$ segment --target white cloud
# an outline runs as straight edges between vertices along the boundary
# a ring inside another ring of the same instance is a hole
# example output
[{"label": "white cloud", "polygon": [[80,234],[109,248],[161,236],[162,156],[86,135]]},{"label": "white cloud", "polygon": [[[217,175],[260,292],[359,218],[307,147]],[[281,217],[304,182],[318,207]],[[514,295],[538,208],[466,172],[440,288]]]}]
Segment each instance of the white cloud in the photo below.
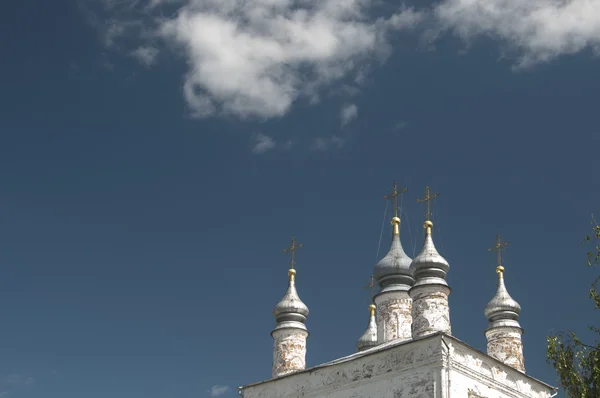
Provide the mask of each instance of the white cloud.
[{"label": "white cloud", "polygon": [[396,123],[394,127],[397,130],[401,130],[405,129],[408,125],[408,123],[404,121],[401,120]]},{"label": "white cloud", "polygon": [[276,144],[274,140],[270,137],[264,134],[260,133],[256,134],[254,138],[255,142],[253,146],[252,152],[256,154],[261,154],[266,152],[274,148],[275,148]]},{"label": "white cloud", "polygon": [[385,33],[393,27],[412,26],[419,17],[410,11],[398,26],[395,18],[393,24],[387,20],[369,20],[367,16],[372,0],[312,0],[301,2],[290,0],[190,0],[174,18],[163,23],[160,30],[161,36],[184,48],[190,66],[184,85],[185,98],[196,116],[206,116],[218,111],[244,116],[272,117],[284,115],[299,96],[315,97],[328,84],[347,78],[356,78],[371,58],[385,55],[386,46]]},{"label": "white cloud", "polygon": [[[379,0],[129,0],[100,0],[104,2],[105,19],[96,17],[94,21],[107,20],[103,36],[106,46],[115,46],[120,36],[139,33],[147,44],[149,37],[180,50],[187,60],[189,67],[184,79],[184,95],[193,116],[203,117],[218,113],[266,118],[283,116],[300,96],[315,102],[321,93],[336,82],[360,82],[372,62],[384,59],[389,53],[388,35],[392,30],[413,28],[423,16],[409,9],[403,9],[385,18],[371,17]],[[161,12],[161,7],[169,8],[178,6],[176,13]],[[141,20],[146,21],[144,27],[138,26]]]},{"label": "white cloud", "polygon": [[315,138],[313,142],[312,149],[318,151],[325,151],[332,148],[340,148],[344,145],[346,141],[344,138],[335,135],[327,138],[321,137]]},{"label": "white cloud", "polygon": [[26,376],[18,374],[12,374],[5,376],[0,379],[0,398],[6,398],[10,396],[17,390],[23,388],[29,387],[35,384],[35,379],[30,376]]},{"label": "white cloud", "polygon": [[4,384],[13,386],[18,387],[30,386],[34,384],[35,380],[30,376],[25,376],[17,374],[12,374],[7,376],[6,376],[2,379],[2,383]]},{"label": "white cloud", "polygon": [[346,104],[341,108],[340,115],[341,123],[341,127],[345,126],[356,118],[358,114],[358,107],[354,104]]},{"label": "white cloud", "polygon": [[216,397],[220,396],[224,394],[231,389],[230,388],[230,387],[222,385],[215,385],[211,387],[211,388],[208,392],[211,397]]},{"label": "white cloud", "polygon": [[[394,31],[428,27],[422,34],[436,38],[448,32],[458,36],[468,44],[478,37],[488,37],[496,40],[517,58],[517,66],[524,67],[588,49],[600,52],[600,0],[441,0],[432,7],[417,11],[403,6],[390,12],[389,3],[374,0],[79,0],[83,2],[103,5],[102,12],[90,12],[91,6],[86,9],[90,22],[101,30],[101,40],[107,47],[135,55],[148,65],[154,62],[159,48],[166,47],[187,59],[188,68],[183,80],[183,94],[192,115],[196,117],[224,114],[246,117],[269,118],[283,116],[298,99],[303,98],[315,104],[324,93],[355,91],[373,66],[387,57],[392,50],[390,37]],[[136,43],[126,51],[122,47]]]},{"label": "white cloud", "polygon": [[579,52],[585,49],[600,50],[600,0],[445,0],[434,8],[434,17],[440,29],[452,31],[456,35],[468,42],[480,35],[502,40],[509,50],[517,52],[517,67],[526,67],[537,63],[551,60],[561,55]]},{"label": "white cloud", "polygon": [[159,52],[157,48],[150,46],[140,46],[132,52],[132,56],[136,58],[139,61],[146,66],[150,66],[154,63]]}]

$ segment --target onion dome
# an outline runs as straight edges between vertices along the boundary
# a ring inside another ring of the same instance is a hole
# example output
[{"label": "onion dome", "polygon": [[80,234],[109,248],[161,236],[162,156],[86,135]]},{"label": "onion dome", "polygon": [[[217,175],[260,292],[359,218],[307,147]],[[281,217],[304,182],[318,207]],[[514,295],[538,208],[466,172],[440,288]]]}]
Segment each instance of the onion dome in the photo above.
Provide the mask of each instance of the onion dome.
[{"label": "onion dome", "polygon": [[498,326],[509,326],[520,327],[518,320],[521,309],[520,305],[510,296],[505,286],[504,277],[504,267],[500,264],[496,269],[498,276],[498,282],[496,294],[486,307],[484,311],[485,316],[487,317],[491,327]]},{"label": "onion dome", "polygon": [[434,244],[432,237],[432,231],[433,223],[429,220],[424,223],[424,227],[426,231],[425,241],[421,252],[413,260],[410,266],[410,268],[413,273],[416,280],[415,286],[429,284],[439,284],[448,286],[445,280],[446,275],[449,270],[449,264],[446,259],[439,254]]},{"label": "onion dome", "polygon": [[413,273],[410,269],[411,259],[405,252],[401,244],[399,231],[400,221],[399,217],[394,217],[392,220],[393,229],[392,242],[389,252],[374,266],[374,277],[378,284],[382,287],[382,291],[397,290],[408,290],[414,283]]},{"label": "onion dome", "polygon": [[356,346],[358,351],[363,351],[372,347],[377,346],[377,327],[375,317],[375,313],[376,307],[373,303],[369,306],[370,316],[370,320],[367,328],[365,332],[358,340]]},{"label": "onion dome", "polygon": [[304,323],[309,313],[308,308],[300,299],[296,290],[295,283],[295,278],[296,272],[293,268],[288,271],[289,281],[288,288],[283,298],[274,308],[273,313],[278,324],[285,322],[295,322]]}]

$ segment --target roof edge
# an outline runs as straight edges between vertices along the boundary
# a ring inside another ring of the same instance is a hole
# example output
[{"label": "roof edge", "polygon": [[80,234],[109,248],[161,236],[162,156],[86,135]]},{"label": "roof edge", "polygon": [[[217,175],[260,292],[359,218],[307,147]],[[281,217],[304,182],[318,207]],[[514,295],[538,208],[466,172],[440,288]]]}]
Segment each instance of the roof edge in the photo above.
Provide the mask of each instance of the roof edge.
[{"label": "roof edge", "polygon": [[274,378],[267,379],[238,387],[238,392],[242,390],[296,375],[313,372],[314,371],[343,363],[359,358],[373,355],[385,350],[400,346],[437,338],[441,341],[445,340],[450,340],[462,346],[468,350],[474,351],[498,365],[502,368],[508,368],[513,370],[523,377],[539,385],[556,392],[559,388],[548,384],[526,373],[521,372],[481,351],[453,336],[443,332],[437,332],[426,336],[414,339],[402,341],[394,341],[386,343],[361,351],[327,362]]},{"label": "roof edge", "polygon": [[371,355],[387,349],[416,342],[429,340],[444,334],[441,332],[437,332],[420,338],[402,341],[393,341],[381,344],[363,351],[358,352],[327,362],[283,375],[278,377],[267,379],[249,384],[238,387],[238,389],[244,389],[271,382],[285,378],[325,368],[349,361],[354,359]]}]

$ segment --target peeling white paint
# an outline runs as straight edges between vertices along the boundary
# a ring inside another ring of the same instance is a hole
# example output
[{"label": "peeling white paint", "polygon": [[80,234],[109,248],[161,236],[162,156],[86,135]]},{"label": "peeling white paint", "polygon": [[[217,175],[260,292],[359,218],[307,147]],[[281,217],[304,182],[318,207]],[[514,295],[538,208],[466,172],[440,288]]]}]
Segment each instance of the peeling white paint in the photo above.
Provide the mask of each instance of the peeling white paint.
[{"label": "peeling white paint", "polygon": [[272,334],[274,341],[272,373],[272,377],[276,377],[300,370],[305,369],[306,341],[309,333],[303,330],[290,328],[288,329],[274,330]]},{"label": "peeling white paint", "polygon": [[379,344],[397,340],[401,341],[410,340],[412,337],[411,327],[412,323],[412,300],[406,291],[393,291],[383,293],[375,297],[375,302],[377,309],[376,317],[378,334],[377,339]]},{"label": "peeling white paint", "polygon": [[522,339],[522,329],[514,327],[498,327],[487,330],[485,333],[487,340],[487,354],[520,371],[525,372]]},{"label": "peeling white paint", "polygon": [[451,327],[448,300],[450,290],[447,286],[439,285],[424,285],[413,287],[409,293],[413,301],[412,306],[412,316],[413,320],[412,327],[412,337],[417,338],[438,332],[443,332],[447,334],[451,334]]},{"label": "peeling white paint", "polygon": [[323,365],[252,385],[243,388],[243,398],[365,398],[450,398],[467,397],[471,395],[489,398],[549,398],[553,391],[552,388],[476,350],[452,337],[438,334],[425,338],[400,343],[394,342],[375,347]]}]

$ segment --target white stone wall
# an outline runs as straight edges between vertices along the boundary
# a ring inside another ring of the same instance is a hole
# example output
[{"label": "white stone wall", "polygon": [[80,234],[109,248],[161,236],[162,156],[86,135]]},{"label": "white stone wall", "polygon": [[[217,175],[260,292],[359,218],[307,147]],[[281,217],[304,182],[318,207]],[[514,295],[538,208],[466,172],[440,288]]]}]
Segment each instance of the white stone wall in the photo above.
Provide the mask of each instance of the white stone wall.
[{"label": "white stone wall", "polygon": [[424,285],[413,287],[410,291],[410,295],[412,299],[412,338],[419,338],[437,332],[443,332],[447,334],[451,334],[451,329],[448,299],[450,291],[448,287],[441,285]]},{"label": "white stone wall", "polygon": [[272,377],[276,377],[300,370],[305,369],[306,344],[308,333],[302,329],[288,329],[274,330],[272,334],[274,341],[272,372]]},{"label": "white stone wall", "polygon": [[522,329],[514,327],[498,327],[486,331],[485,333],[487,340],[487,354],[508,365],[522,372],[525,372],[522,339]]},{"label": "white stone wall", "polygon": [[290,398],[294,397],[313,398],[346,398],[350,397],[389,398],[417,398],[440,397],[436,389],[440,389],[441,359],[439,342],[431,340],[409,345],[400,345],[389,350],[372,354],[375,348],[356,353],[346,358],[357,358],[353,360],[340,360],[341,362],[256,385],[245,389],[243,393],[243,398]]},{"label": "white stone wall", "polygon": [[552,394],[551,390],[535,380],[525,377],[523,373],[476,351],[465,345],[455,343],[446,338],[449,342],[452,362],[445,368],[445,372],[449,373],[451,397],[496,398],[549,398]]},{"label": "white stone wall", "polygon": [[549,398],[552,392],[551,388],[522,373],[479,352],[450,336],[437,335],[415,341],[388,343],[338,360],[277,379],[249,386],[243,389],[243,398],[420,398],[538,398]]},{"label": "white stone wall", "polygon": [[411,324],[412,326],[412,300],[406,291],[393,291],[391,292],[385,292],[375,297],[377,330],[377,340],[379,344],[395,340],[403,341],[412,339]]}]

